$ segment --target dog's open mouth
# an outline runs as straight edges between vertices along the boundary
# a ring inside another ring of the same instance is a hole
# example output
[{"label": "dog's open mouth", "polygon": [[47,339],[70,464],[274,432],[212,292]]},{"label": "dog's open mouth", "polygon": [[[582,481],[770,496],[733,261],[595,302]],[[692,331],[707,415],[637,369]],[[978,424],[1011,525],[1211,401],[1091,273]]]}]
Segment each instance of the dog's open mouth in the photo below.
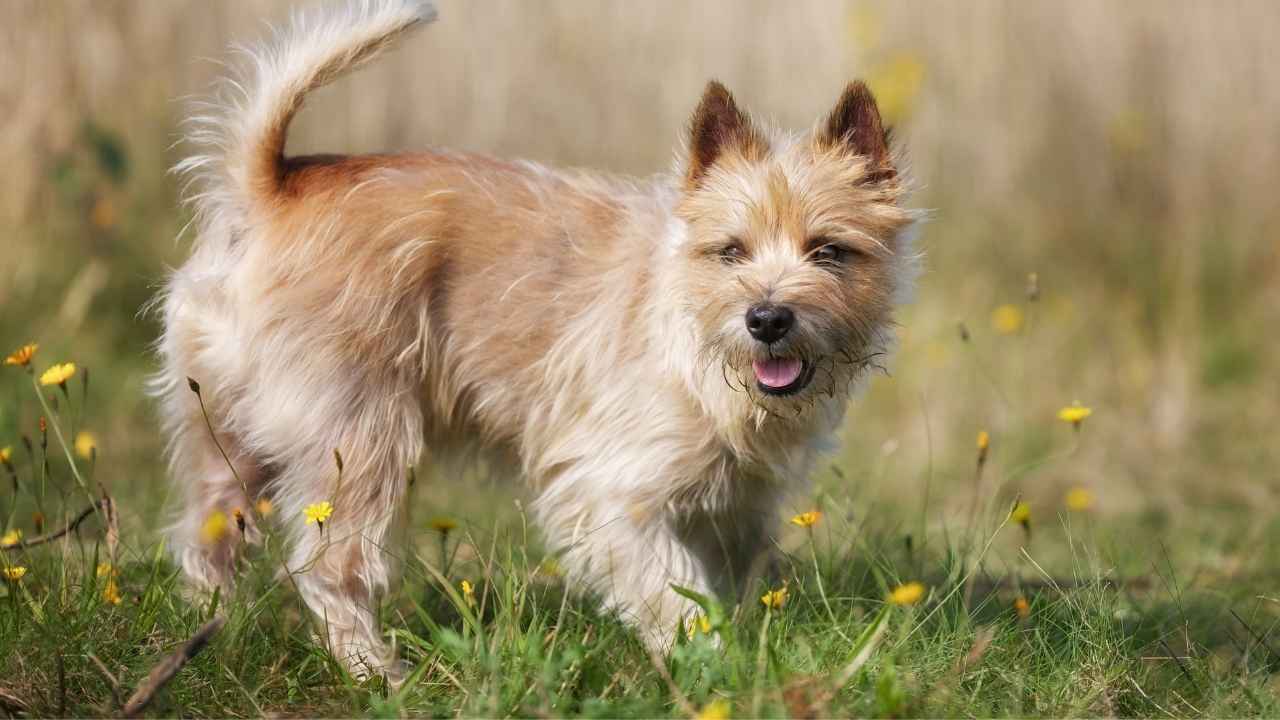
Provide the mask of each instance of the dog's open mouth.
[{"label": "dog's open mouth", "polygon": [[773,358],[765,360],[755,360],[752,365],[759,389],[767,395],[782,396],[795,394],[805,388],[813,378],[814,370],[812,365],[798,358]]}]

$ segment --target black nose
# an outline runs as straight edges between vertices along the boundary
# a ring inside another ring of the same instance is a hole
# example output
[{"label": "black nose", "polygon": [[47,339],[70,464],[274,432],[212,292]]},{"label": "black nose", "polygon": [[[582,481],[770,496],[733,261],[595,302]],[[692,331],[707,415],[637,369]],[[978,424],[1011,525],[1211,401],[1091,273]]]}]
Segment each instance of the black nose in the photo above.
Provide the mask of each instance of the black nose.
[{"label": "black nose", "polygon": [[762,304],[751,308],[747,311],[745,320],[749,333],[756,339],[765,343],[773,343],[785,336],[794,324],[795,316],[791,309],[785,306],[768,304]]}]

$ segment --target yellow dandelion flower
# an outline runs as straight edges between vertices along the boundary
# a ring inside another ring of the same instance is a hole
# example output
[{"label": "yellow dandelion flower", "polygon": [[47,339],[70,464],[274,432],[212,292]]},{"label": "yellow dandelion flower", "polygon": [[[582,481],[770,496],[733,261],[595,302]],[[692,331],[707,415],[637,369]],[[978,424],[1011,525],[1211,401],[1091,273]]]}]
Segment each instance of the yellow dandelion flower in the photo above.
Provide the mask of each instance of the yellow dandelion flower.
[{"label": "yellow dandelion flower", "polygon": [[1022,525],[1029,528],[1031,517],[1031,511],[1029,505],[1025,502],[1018,502],[1012,509],[1009,517],[1012,521]]},{"label": "yellow dandelion flower", "polygon": [[768,591],[761,597],[761,601],[767,608],[774,609],[779,609],[785,604],[788,598],[788,589],[785,587],[774,590]]},{"label": "yellow dandelion flower", "polygon": [[44,386],[49,386],[54,385],[65,386],[66,381],[76,374],[76,366],[74,363],[64,363],[51,366],[42,373],[39,379],[40,384]]},{"label": "yellow dandelion flower", "polygon": [[922,583],[913,581],[899,586],[889,593],[886,600],[891,604],[901,606],[909,606],[917,603],[925,596],[926,588]]},{"label": "yellow dandelion flower", "polygon": [[1093,492],[1087,488],[1081,487],[1074,487],[1069,490],[1065,497],[1065,502],[1068,508],[1073,511],[1082,512],[1092,509],[1095,503],[1095,496]]},{"label": "yellow dandelion flower", "polygon": [[321,501],[323,502],[308,505],[304,510],[304,514],[306,519],[306,524],[316,523],[322,528],[324,522],[329,519],[333,512],[333,507],[329,501]]},{"label": "yellow dandelion flower", "polygon": [[6,466],[10,466],[12,459],[12,447],[8,446],[0,449],[0,462]]},{"label": "yellow dandelion flower", "polygon": [[697,634],[707,635],[711,634],[712,628],[710,620],[708,616],[704,614],[696,617],[690,617],[686,624],[686,635],[691,641]]},{"label": "yellow dandelion flower", "polygon": [[17,545],[21,540],[23,535],[21,529],[12,529],[0,537],[0,547],[9,547]]},{"label": "yellow dandelion flower", "polygon": [[1081,423],[1092,414],[1091,408],[1082,406],[1077,403],[1073,403],[1072,405],[1062,408],[1057,415],[1060,420],[1067,422],[1078,428]]},{"label": "yellow dandelion flower", "polygon": [[981,452],[985,452],[989,449],[990,439],[989,433],[985,430],[981,430],[977,435],[976,444],[977,449]]},{"label": "yellow dandelion flower", "polygon": [[93,455],[98,446],[96,436],[92,433],[87,431],[83,431],[77,434],[74,443],[74,447],[77,454],[84,459],[90,459]]},{"label": "yellow dandelion flower", "polygon": [[119,605],[123,599],[120,594],[118,585],[115,580],[108,580],[102,591],[102,597],[105,602],[115,605]]},{"label": "yellow dandelion flower", "polygon": [[207,518],[200,530],[200,538],[206,544],[214,544],[221,540],[228,533],[229,524],[227,515],[221,511],[214,511]]},{"label": "yellow dandelion flower", "polygon": [[722,699],[716,699],[709,703],[697,713],[694,720],[729,720],[731,707],[728,702]]},{"label": "yellow dandelion flower", "polygon": [[5,580],[13,582],[20,581],[25,575],[28,569],[24,566],[7,566],[0,569],[0,574],[2,574]]},{"label": "yellow dandelion flower", "polygon": [[464,579],[461,581],[460,586],[464,599],[468,606],[475,606],[474,587],[470,581]]},{"label": "yellow dandelion flower", "polygon": [[996,332],[1003,335],[1012,335],[1018,333],[1024,325],[1024,313],[1018,306],[1010,304],[999,305],[991,314],[991,323]]},{"label": "yellow dandelion flower", "polygon": [[105,230],[109,229],[115,225],[117,217],[116,208],[109,198],[105,197],[101,197],[95,203],[92,208],[90,214],[90,221],[95,227]]},{"label": "yellow dandelion flower", "polygon": [[119,570],[109,562],[103,562],[98,565],[96,569],[96,576],[99,577],[119,577]]},{"label": "yellow dandelion flower", "polygon": [[450,518],[445,516],[438,516],[431,519],[429,524],[432,529],[442,534],[447,534],[457,528],[457,522]]},{"label": "yellow dandelion flower", "polygon": [[1029,617],[1030,613],[1030,608],[1029,603],[1025,597],[1020,595],[1015,600],[1013,606],[1017,616],[1021,619],[1025,619]]},{"label": "yellow dandelion flower", "polygon": [[877,98],[879,108],[887,123],[891,125],[903,122],[912,112],[926,73],[926,66],[922,58],[910,53],[900,52],[868,68],[866,72],[867,83]]},{"label": "yellow dandelion flower", "polygon": [[558,562],[554,557],[547,557],[542,561],[536,572],[552,577],[562,577],[563,571]]},{"label": "yellow dandelion flower", "polygon": [[790,522],[795,525],[801,527],[810,527],[818,523],[822,516],[822,511],[814,510],[799,514],[791,518]]},{"label": "yellow dandelion flower", "polygon": [[3,364],[10,366],[20,366],[24,367],[29,365],[38,348],[37,343],[30,343],[21,347],[6,357]]},{"label": "yellow dandelion flower", "polygon": [[273,511],[273,504],[268,498],[262,498],[257,501],[256,506],[257,513],[262,517],[267,517],[271,515]]}]

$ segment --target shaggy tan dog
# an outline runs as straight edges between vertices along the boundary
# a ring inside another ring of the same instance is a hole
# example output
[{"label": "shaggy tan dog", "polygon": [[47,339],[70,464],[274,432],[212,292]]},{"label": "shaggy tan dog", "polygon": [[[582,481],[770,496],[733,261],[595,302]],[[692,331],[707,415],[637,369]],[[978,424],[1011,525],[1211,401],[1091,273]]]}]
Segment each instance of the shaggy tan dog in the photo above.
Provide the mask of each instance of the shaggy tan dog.
[{"label": "shaggy tan dog", "polygon": [[[256,541],[262,519],[249,511],[260,495],[272,499],[292,545],[288,566],[305,601],[326,624],[330,648],[352,666],[390,667],[374,608],[392,573],[382,547],[405,498],[407,469],[428,455],[485,452],[519,469],[536,498],[535,514],[569,572],[636,627],[651,647],[664,648],[693,606],[670,586],[725,593],[741,586],[772,532],[781,499],[803,487],[818,454],[833,447],[852,387],[883,349],[893,305],[909,283],[913,258],[905,231],[912,225],[875,102],[862,83],[849,84],[832,113],[807,135],[769,130],[750,120],[720,83],[710,83],[695,111],[674,173],[643,181],[448,151],[401,155],[284,157],[286,129],[306,94],[369,59],[436,13],[425,1],[390,0],[296,16],[289,30],[256,51],[225,93],[196,113],[186,138],[204,149],[177,167],[191,178],[198,236],[191,258],[169,278],[163,296],[162,372],[157,381],[171,447],[173,479],[185,499],[171,541],[186,575],[205,587],[230,584],[241,543]],[[244,533],[201,534],[209,516],[244,509]],[[336,509],[320,530],[304,523],[304,507],[325,500]],[[215,435],[210,434],[187,378],[198,380]],[[333,451],[346,459],[340,485]]]}]

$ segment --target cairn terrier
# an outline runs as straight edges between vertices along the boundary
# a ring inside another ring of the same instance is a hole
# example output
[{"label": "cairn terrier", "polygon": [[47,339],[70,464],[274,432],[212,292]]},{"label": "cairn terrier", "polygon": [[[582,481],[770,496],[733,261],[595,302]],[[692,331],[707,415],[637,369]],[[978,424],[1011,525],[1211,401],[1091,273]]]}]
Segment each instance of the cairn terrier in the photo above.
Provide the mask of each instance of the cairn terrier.
[{"label": "cairn terrier", "polygon": [[[723,596],[741,587],[770,540],[783,499],[803,488],[818,456],[832,449],[853,388],[886,348],[892,310],[911,280],[910,212],[875,101],[864,83],[849,83],[831,113],[806,134],[772,130],[744,113],[723,85],[710,81],[694,111],[672,172],[642,181],[441,149],[415,154],[285,156],[286,129],[308,93],[366,62],[436,14],[423,0],[388,0],[300,15],[272,43],[249,52],[242,73],[192,115],[185,139],[201,149],[175,168],[188,177],[197,236],[190,259],[170,276],[157,300],[164,322],[155,392],[161,399],[174,482],[183,500],[170,542],[186,575],[201,588],[231,585],[239,553],[261,538],[262,522],[277,521],[291,548],[286,563],[305,602],[323,621],[329,648],[353,668],[392,669],[393,653],[378,627],[376,608],[394,573],[383,546],[403,507],[410,468],[423,459],[482,452],[518,470],[534,498],[532,510],[573,584],[591,588],[655,650],[665,649],[695,606],[672,585]],[[238,530],[211,534],[206,521],[217,514],[236,518]],[[330,501],[332,516],[307,525],[304,508]],[[253,509],[263,497],[276,508],[269,519]]]}]

